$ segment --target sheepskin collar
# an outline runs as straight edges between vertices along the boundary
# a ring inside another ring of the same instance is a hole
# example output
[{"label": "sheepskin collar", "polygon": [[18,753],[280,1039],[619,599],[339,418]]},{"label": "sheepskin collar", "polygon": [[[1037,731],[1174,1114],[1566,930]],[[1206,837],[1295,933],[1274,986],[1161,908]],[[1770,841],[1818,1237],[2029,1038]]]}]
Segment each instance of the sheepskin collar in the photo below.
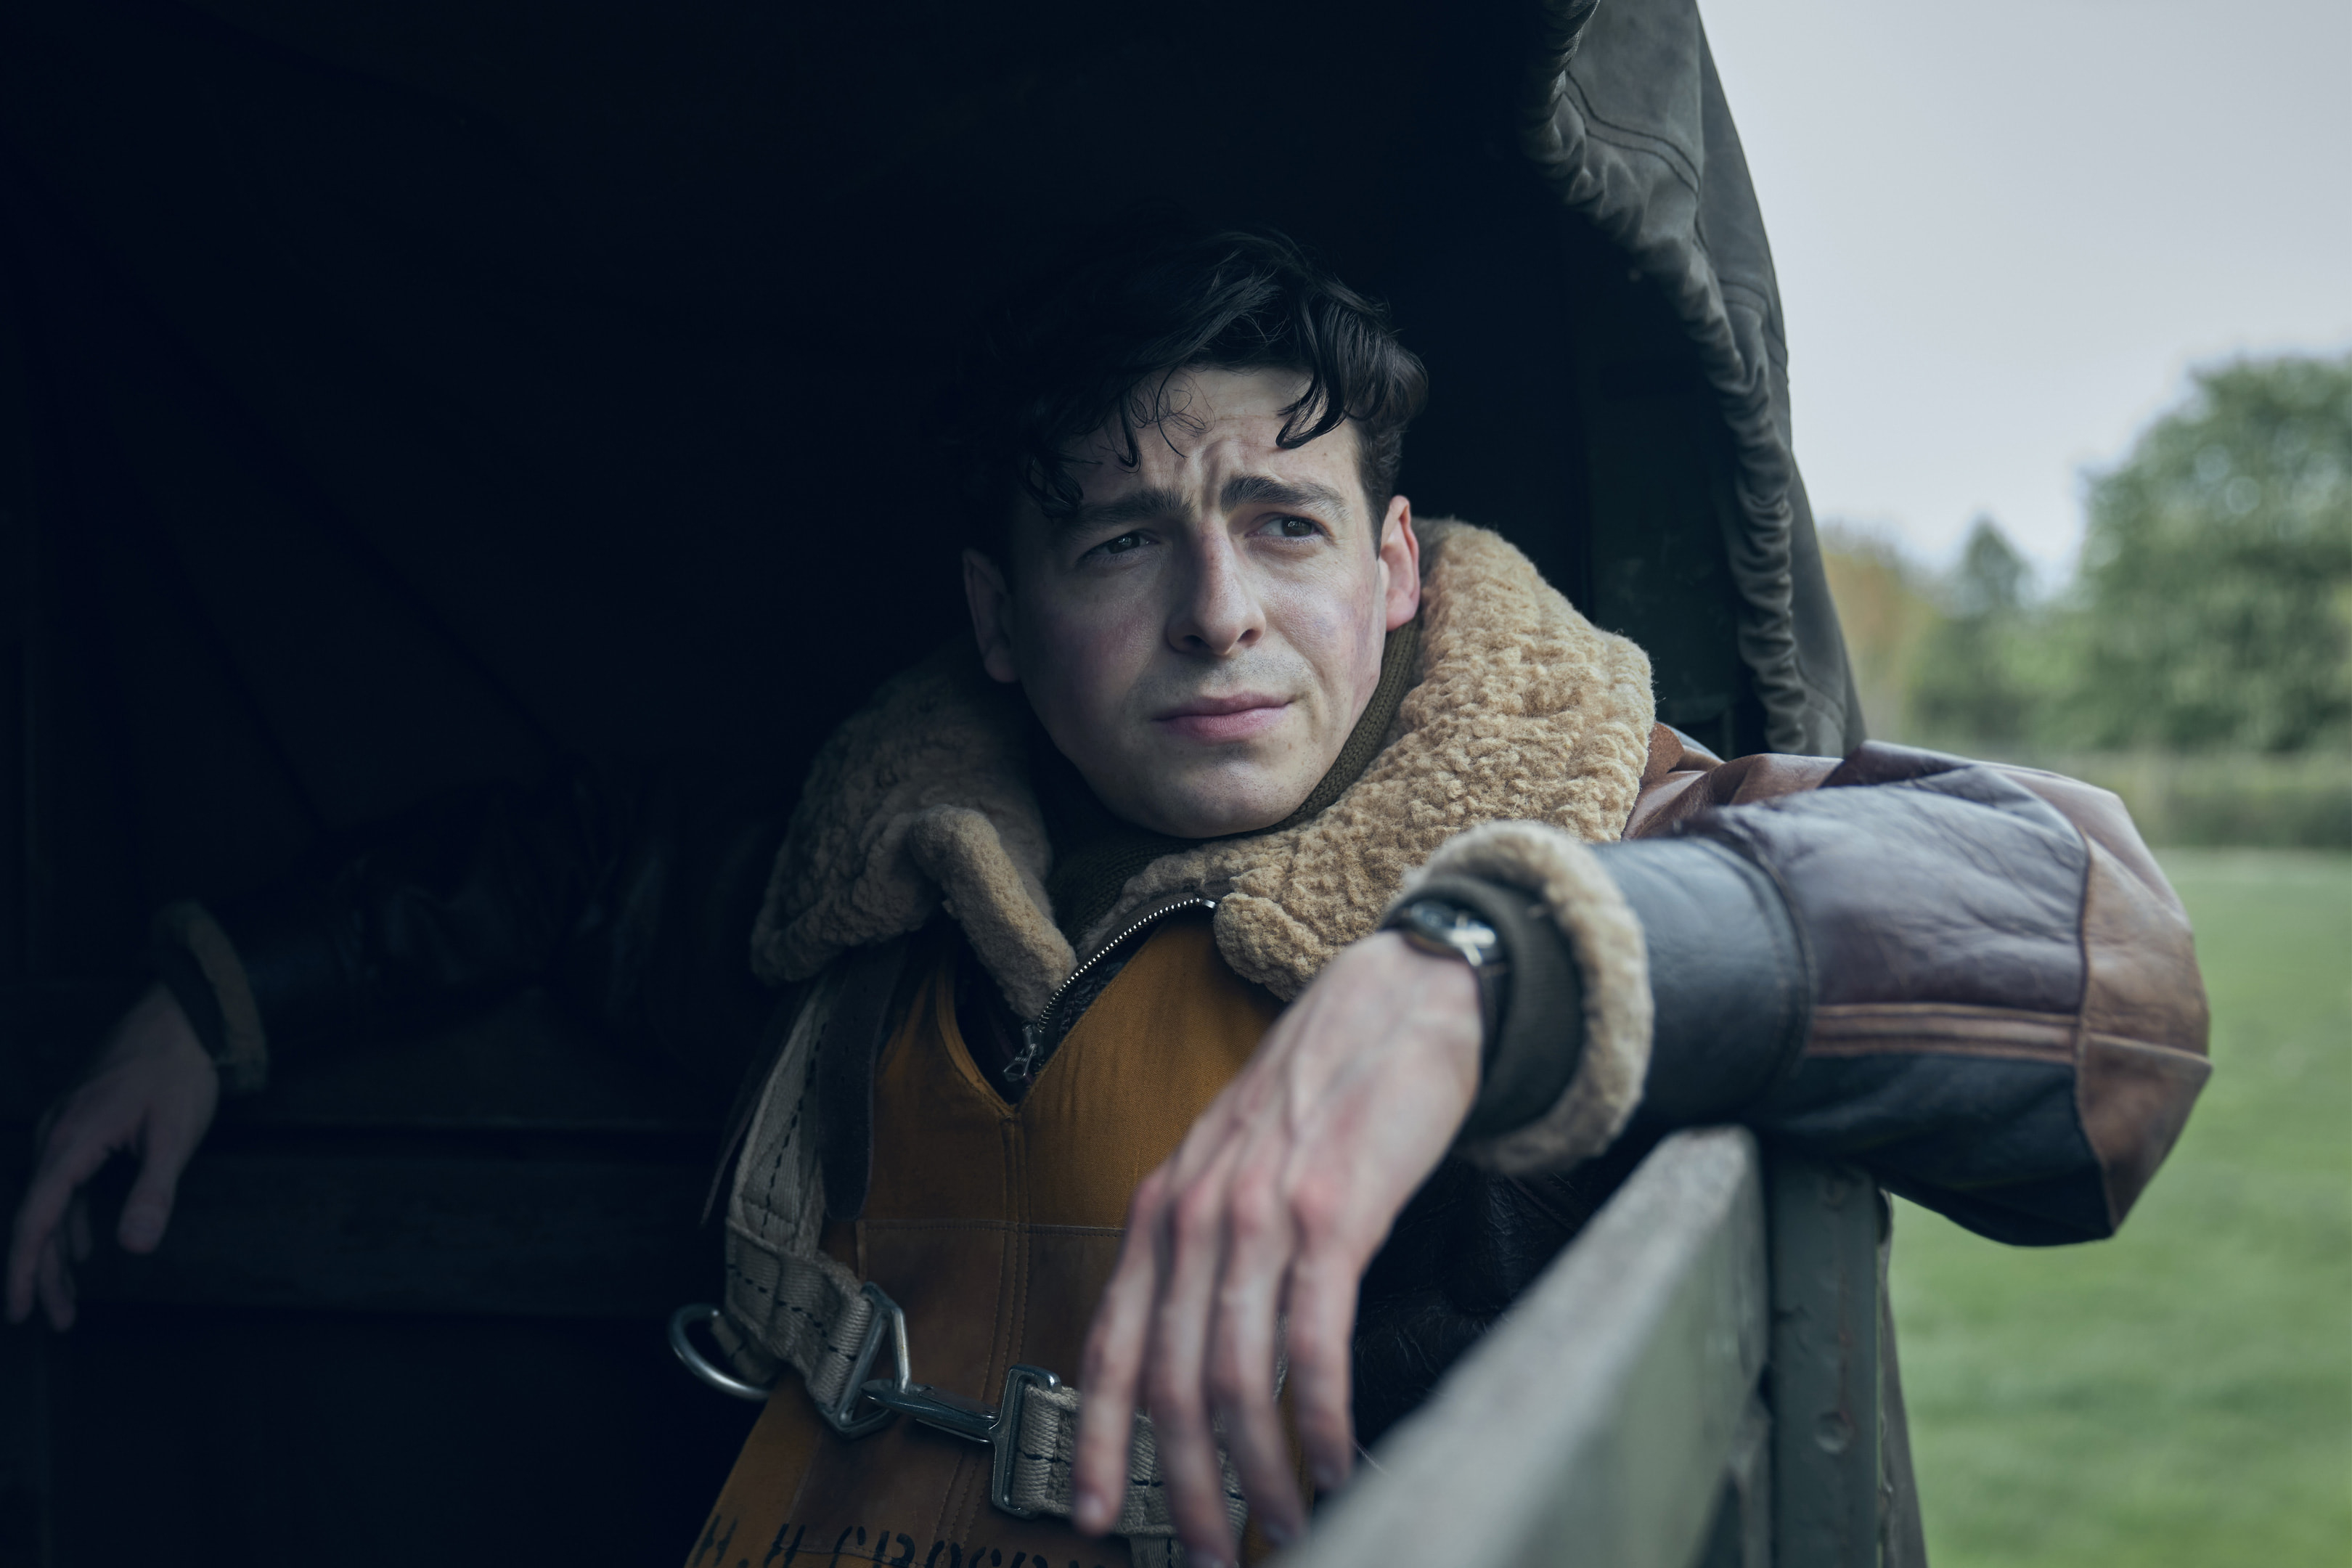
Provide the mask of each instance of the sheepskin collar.
[{"label": "sheepskin collar", "polygon": [[[1632,642],[1592,627],[1506,540],[1486,530],[1444,521],[1421,525],[1423,578],[1418,681],[1403,699],[1384,745],[1356,782],[1318,816],[1278,831],[1210,841],[1149,864],[1079,942],[1082,950],[1144,903],[1192,889],[1216,890],[1215,940],[1235,971],[1286,998],[1296,995],[1340,947],[1370,932],[1409,874],[1454,835],[1487,821],[1540,820],[1594,843],[1619,837],[1633,804],[1654,718],[1648,659]],[[887,683],[822,749],[791,821],[752,937],[753,968],[772,984],[809,978],[844,952],[914,931],[944,909],[1022,1017],[1040,1012],[1077,956],[1052,918],[1044,883],[1052,851],[1028,772],[1024,715],[1018,689],[990,681],[966,639]]]}]

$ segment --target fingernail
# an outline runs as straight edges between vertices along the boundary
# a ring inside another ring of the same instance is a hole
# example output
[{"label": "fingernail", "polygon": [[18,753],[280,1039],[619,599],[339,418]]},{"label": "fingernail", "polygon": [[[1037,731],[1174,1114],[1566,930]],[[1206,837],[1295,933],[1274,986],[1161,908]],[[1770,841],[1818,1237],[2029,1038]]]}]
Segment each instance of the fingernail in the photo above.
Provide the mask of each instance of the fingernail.
[{"label": "fingernail", "polygon": [[1074,1512],[1077,1523],[1082,1530],[1098,1531],[1106,1528],[1108,1522],[1106,1504],[1101,1493],[1092,1489],[1082,1489],[1075,1499]]},{"label": "fingernail", "polygon": [[140,1212],[124,1215],[120,1230],[120,1241],[124,1247],[133,1250],[143,1250],[155,1245],[160,1237],[161,1224],[152,1213]]},{"label": "fingernail", "polygon": [[1344,1484],[1345,1477],[1329,1465],[1318,1463],[1311,1467],[1313,1482],[1318,1491],[1326,1493],[1336,1491]]},{"label": "fingernail", "polygon": [[1286,1547],[1297,1540],[1297,1531],[1290,1523],[1267,1517],[1260,1520],[1261,1531],[1269,1543],[1277,1548]]}]

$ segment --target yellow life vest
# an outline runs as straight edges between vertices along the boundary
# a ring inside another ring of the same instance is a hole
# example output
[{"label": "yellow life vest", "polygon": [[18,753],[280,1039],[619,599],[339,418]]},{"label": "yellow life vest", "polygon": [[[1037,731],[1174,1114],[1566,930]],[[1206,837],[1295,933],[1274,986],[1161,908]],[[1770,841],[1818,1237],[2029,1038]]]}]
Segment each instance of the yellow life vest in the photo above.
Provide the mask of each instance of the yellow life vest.
[{"label": "yellow life vest", "polygon": [[[1066,1038],[1019,1104],[1009,1104],[967,1049],[954,1016],[954,945],[945,942],[875,1069],[873,1184],[861,1218],[827,1226],[825,1249],[893,1297],[906,1313],[914,1378],[965,1398],[994,1404],[1011,1364],[1037,1363],[1076,1383],[1086,1332],[1116,1260],[1132,1190],[1173,1152],[1194,1121],[1250,1057],[1281,1006],[1270,993],[1236,976],[1216,949],[1205,914],[1176,915],[1155,929]],[[894,1568],[1129,1568],[1126,1542],[1081,1537],[1065,1520],[1014,1518],[990,1506],[988,1450],[902,1417],[866,1437],[843,1438],[820,1417],[800,1380],[787,1373],[750,1436],[688,1559],[689,1568],[833,1568],[852,1560]],[[1244,1554],[1253,1562],[1265,1552],[1252,1528]]]}]

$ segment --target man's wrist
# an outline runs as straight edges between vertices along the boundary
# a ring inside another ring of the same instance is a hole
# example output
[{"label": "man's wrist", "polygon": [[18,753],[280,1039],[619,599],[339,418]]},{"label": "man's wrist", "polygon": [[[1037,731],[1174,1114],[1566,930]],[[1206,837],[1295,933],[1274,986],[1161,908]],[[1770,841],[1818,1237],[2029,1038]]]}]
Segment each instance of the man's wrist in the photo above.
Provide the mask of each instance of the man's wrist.
[{"label": "man's wrist", "polygon": [[140,1059],[166,1059],[174,1064],[203,1064],[217,1078],[220,1068],[173,990],[159,980],[143,991],[114,1026],[92,1064],[92,1074]]},{"label": "man's wrist", "polygon": [[1373,933],[1362,945],[1379,948],[1381,963],[1391,971],[1402,965],[1426,976],[1426,984],[1414,987],[1414,1006],[1433,1007],[1448,1020],[1457,1020],[1465,1026],[1444,1029],[1448,1062],[1455,1062],[1467,1073],[1470,1090],[1475,1093],[1482,1064],[1483,1046],[1477,983],[1468,967],[1452,955],[1433,953],[1407,942],[1399,932],[1385,928]]},{"label": "man's wrist", "polygon": [[1416,952],[1465,967],[1475,985],[1480,1023],[1480,1068],[1482,1079],[1500,1033],[1503,1012],[1508,999],[1509,956],[1501,936],[1479,911],[1464,902],[1435,894],[1405,899],[1391,910],[1383,924]]},{"label": "man's wrist", "polygon": [[1494,932],[1509,971],[1482,1044],[1479,1089],[1462,1135],[1474,1140],[1497,1136],[1540,1117],[1567,1088],[1582,1056],[1582,986],[1569,944],[1535,893],[1471,875],[1443,875],[1426,880],[1398,904],[1399,911],[1420,900],[1435,900],[1471,911]]}]

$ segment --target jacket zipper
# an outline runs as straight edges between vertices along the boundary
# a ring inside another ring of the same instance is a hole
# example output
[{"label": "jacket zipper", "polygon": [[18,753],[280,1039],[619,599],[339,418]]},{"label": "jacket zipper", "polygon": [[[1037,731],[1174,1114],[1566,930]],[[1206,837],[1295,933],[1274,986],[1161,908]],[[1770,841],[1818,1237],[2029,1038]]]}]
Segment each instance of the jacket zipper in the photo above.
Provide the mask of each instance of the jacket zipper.
[{"label": "jacket zipper", "polygon": [[1056,989],[1040,1014],[1023,1026],[1023,1048],[1003,1069],[1003,1076],[1009,1084],[1023,1085],[1031,1081],[1041,1067],[1040,1059],[1047,1048],[1048,1029],[1066,996],[1078,982],[1139,933],[1173,914],[1197,909],[1213,913],[1218,906],[1218,898],[1203,893],[1181,895],[1143,910],[1077,965]]}]

